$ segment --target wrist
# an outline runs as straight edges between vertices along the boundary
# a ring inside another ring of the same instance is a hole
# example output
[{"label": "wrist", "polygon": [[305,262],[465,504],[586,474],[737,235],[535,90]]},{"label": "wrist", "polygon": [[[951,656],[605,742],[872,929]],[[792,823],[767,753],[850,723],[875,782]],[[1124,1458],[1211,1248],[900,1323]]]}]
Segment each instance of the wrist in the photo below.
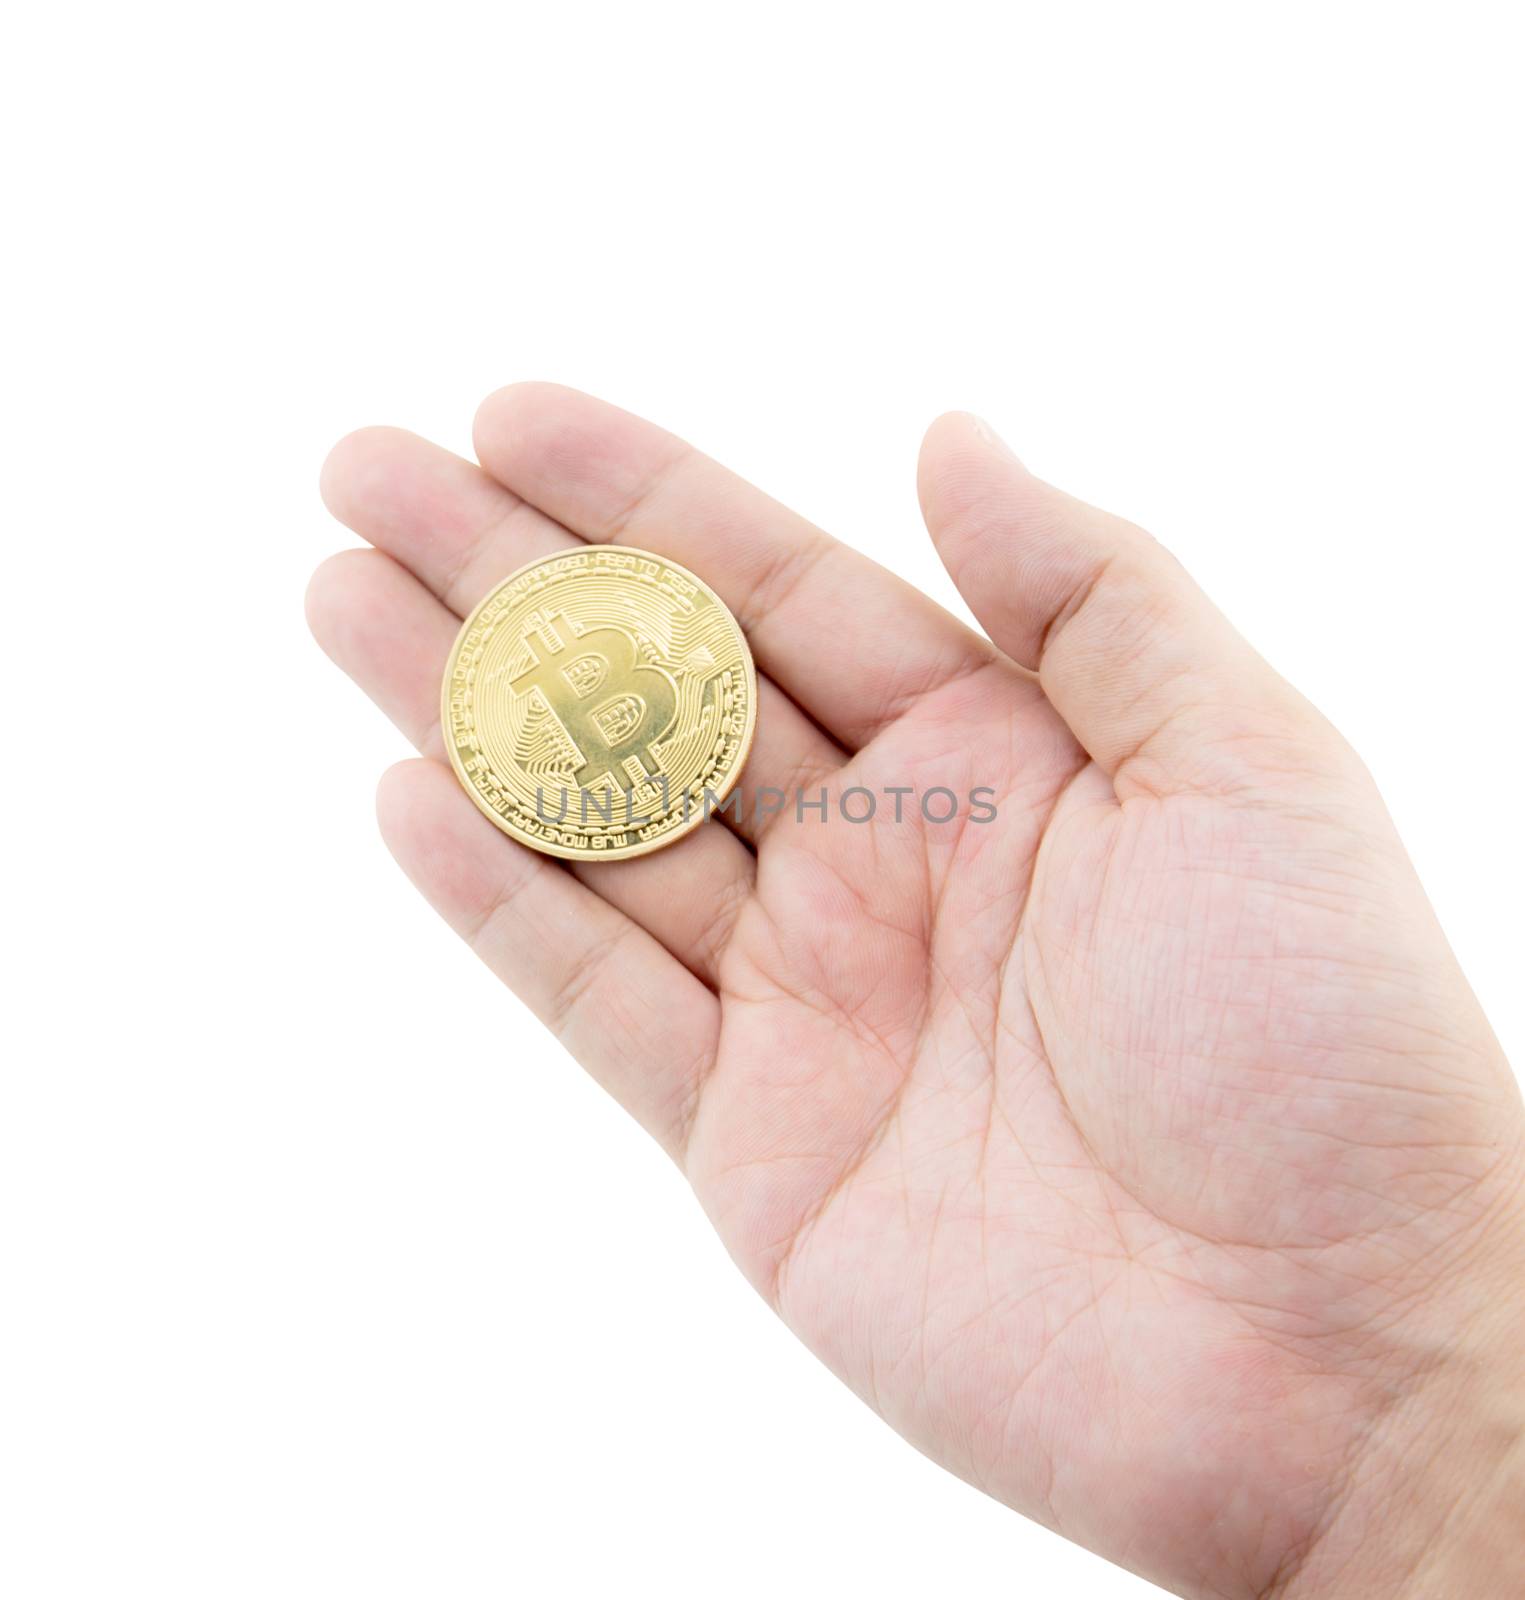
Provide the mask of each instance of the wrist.
[{"label": "wrist", "polygon": [[1420,1557],[1401,1593],[1401,1600],[1437,1600],[1443,1596],[1508,1595],[1525,1588],[1525,1427],[1517,1417],[1510,1421],[1501,1416],[1475,1436],[1476,1457],[1458,1485],[1449,1513],[1432,1544]]},{"label": "wrist", "polygon": [[1425,1308],[1415,1344],[1432,1352],[1350,1461],[1316,1539],[1269,1595],[1282,1600],[1440,1600],[1525,1593],[1525,1212],[1516,1204],[1492,1231],[1487,1262],[1466,1273],[1467,1290]]}]

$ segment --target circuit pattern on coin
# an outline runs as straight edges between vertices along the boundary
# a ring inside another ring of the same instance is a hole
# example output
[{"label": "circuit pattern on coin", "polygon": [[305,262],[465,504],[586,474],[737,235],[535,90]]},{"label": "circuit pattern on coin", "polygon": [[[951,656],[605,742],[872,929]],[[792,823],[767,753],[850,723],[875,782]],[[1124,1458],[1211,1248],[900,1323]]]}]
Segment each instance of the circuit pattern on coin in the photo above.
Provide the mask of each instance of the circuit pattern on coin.
[{"label": "circuit pattern on coin", "polygon": [[505,578],[465,619],[447,668],[442,691],[442,725],[451,766],[476,804],[501,829],[537,850],[571,859],[620,859],[663,847],[699,825],[721,805],[739,777],[756,725],[756,680],[751,655],[739,625],[713,591],[682,566],[631,547],[591,546],[534,561]]}]

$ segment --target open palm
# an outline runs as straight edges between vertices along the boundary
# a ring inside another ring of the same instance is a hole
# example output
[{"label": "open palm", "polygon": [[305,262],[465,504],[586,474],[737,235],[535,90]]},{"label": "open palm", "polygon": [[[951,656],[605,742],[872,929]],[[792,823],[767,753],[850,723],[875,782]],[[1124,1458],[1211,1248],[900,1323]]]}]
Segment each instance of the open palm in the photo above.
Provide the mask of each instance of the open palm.
[{"label": "open palm", "polygon": [[[1254,654],[1148,536],[1039,482],[972,418],[944,417],[927,437],[919,481],[931,534],[989,639],[662,431],[573,391],[534,384],[494,395],[477,419],[478,467],[393,429],[351,435],[324,469],[329,506],[378,549],[344,553],[319,570],[308,601],[317,637],[430,758],[393,769],[379,802],[388,843],[430,900],[682,1164],[734,1257],[804,1341],[914,1444],[1012,1506],[1189,1596],[1328,1592],[1355,1568],[1377,1493],[1399,1497],[1397,1464],[1455,1400],[1434,1354],[1464,1323],[1479,1349],[1494,1340],[1491,1288],[1519,1268],[1522,1116],[1508,1068],[1438,929],[1367,774],[1337,734]],[[437,686],[461,615],[513,567],[579,540],[630,542],[689,565],[727,601],[749,635],[761,672],[758,729],[737,818],[709,822],[673,848],[631,861],[568,868],[519,847],[480,817],[442,762]],[[993,791],[994,820],[926,821],[918,799],[930,789]],[[1370,1592],[1388,1594],[1420,1562],[1423,1516],[1391,1540]],[[836,802],[851,787],[873,796],[874,819],[850,824]],[[786,794],[782,809],[758,815],[762,787]]]}]

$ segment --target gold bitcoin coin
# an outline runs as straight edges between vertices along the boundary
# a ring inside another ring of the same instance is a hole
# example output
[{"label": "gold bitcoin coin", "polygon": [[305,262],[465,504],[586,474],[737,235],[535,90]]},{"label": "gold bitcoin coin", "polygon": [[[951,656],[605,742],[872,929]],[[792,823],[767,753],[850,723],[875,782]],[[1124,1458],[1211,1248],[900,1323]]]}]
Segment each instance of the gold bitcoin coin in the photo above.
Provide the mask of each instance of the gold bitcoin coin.
[{"label": "gold bitcoin coin", "polygon": [[466,619],[456,641],[442,687],[442,726],[451,764],[473,801],[500,829],[537,850],[572,860],[621,859],[652,851],[675,841],[713,815],[737,781],[752,741],[756,716],[756,676],[747,641],[730,611],[704,583],[678,564],[630,547],[589,546],[533,561],[502,580]]}]

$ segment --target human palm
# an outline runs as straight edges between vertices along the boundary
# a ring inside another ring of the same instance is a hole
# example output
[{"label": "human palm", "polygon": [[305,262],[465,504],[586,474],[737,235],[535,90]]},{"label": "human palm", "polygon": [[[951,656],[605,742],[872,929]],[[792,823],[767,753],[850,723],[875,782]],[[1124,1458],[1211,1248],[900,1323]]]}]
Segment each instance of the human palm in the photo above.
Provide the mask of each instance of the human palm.
[{"label": "human palm", "polygon": [[[438,758],[393,770],[380,799],[388,842],[430,899],[683,1165],[733,1256],[801,1338],[918,1447],[1004,1501],[1186,1595],[1390,1592],[1423,1558],[1396,1536],[1383,1565],[1359,1556],[1375,1491],[1402,1501],[1400,1463],[1465,1391],[1436,1351],[1483,1352],[1508,1339],[1495,1296],[1521,1269],[1522,1113],[1508,1069],[1442,938],[1367,775],[1337,735],[1254,655],[1152,540],[1033,479],[972,418],[946,417],[928,435],[920,482],[929,528],[989,640],[659,430],[568,390],[526,385],[494,396],[478,419],[479,468],[389,429],[351,436],[330,457],[324,489],[335,512],[380,549],[337,556],[315,578],[309,609],[319,639],[432,758],[441,756],[437,688],[459,616],[514,566],[579,539],[626,540],[688,564],[725,598],[748,631],[761,671],[758,732],[737,812],[652,857],[566,868],[517,846],[478,815]],[[934,788],[961,801],[952,821],[929,822],[919,801]],[[873,820],[849,823],[838,801],[851,788],[873,797]],[[989,790],[995,817],[974,820],[972,790]]]}]

